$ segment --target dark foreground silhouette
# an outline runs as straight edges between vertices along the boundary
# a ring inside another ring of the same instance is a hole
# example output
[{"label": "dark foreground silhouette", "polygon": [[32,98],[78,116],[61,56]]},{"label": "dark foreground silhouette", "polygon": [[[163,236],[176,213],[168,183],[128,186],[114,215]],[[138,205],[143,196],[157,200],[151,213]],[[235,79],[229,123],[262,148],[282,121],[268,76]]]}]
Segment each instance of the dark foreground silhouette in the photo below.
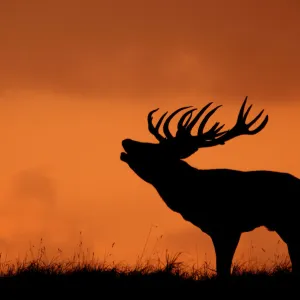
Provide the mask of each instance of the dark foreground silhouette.
[{"label": "dark foreground silhouette", "polygon": [[242,233],[251,231],[263,225],[271,231],[276,231],[283,241],[287,244],[294,274],[300,276],[300,216],[298,207],[300,198],[300,180],[292,175],[287,173],[260,170],[256,171],[243,171],[224,169],[198,170],[182,160],[196,152],[199,148],[223,145],[229,140],[242,135],[255,135],[265,127],[268,121],[268,115],[254,131],[249,129],[262,116],[263,110],[250,122],[246,125],[246,120],[252,105],[245,111],[247,97],[246,97],[239,112],[235,126],[229,130],[220,132],[224,126],[217,122],[210,130],[204,132],[204,128],[209,119],[220,106],[213,109],[205,116],[199,126],[197,135],[192,135],[191,131],[196,123],[212,103],[207,105],[192,119],[193,108],[184,113],[178,122],[176,136],[171,135],[168,125],[174,116],[188,107],[182,107],[173,112],[166,120],[163,126],[165,137],[159,133],[159,129],[167,112],[160,119],[155,127],[152,122],[152,116],[158,109],[151,111],[148,116],[148,127],[150,132],[159,142],[158,144],[141,142],[128,139],[121,141],[125,152],[121,153],[121,159],[142,179],[153,186],[169,208],[199,228],[211,237],[215,249],[217,274],[221,279],[230,276],[232,260],[237,246]]},{"label": "dark foreground silhouette", "polygon": [[245,269],[237,265],[234,269],[232,276],[226,281],[226,285],[222,282],[216,280],[216,276],[201,269],[193,269],[189,273],[178,259],[179,255],[174,255],[158,266],[146,263],[142,264],[138,264],[134,267],[101,264],[82,262],[73,263],[69,261],[57,263],[56,262],[46,263],[39,259],[13,267],[0,277],[0,288],[3,293],[4,288],[12,290],[18,288],[23,288],[36,291],[41,290],[48,292],[66,289],[70,290],[85,289],[83,291],[96,290],[99,296],[103,295],[103,291],[108,289],[112,292],[117,292],[116,288],[123,288],[135,290],[142,289],[167,288],[171,291],[178,288],[190,290],[192,288],[196,288],[199,290],[223,287],[234,288],[253,288],[262,287],[274,289],[279,288],[299,288],[292,279],[289,265],[284,263],[278,263],[269,269],[265,268],[255,269]]}]

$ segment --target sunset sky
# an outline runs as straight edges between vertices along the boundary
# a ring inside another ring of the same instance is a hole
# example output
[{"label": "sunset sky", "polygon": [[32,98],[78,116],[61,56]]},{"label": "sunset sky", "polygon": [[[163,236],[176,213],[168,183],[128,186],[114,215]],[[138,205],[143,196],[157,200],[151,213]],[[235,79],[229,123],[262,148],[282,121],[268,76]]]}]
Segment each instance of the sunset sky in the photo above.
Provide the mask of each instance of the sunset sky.
[{"label": "sunset sky", "polygon": [[[72,255],[82,233],[83,245],[102,259],[106,256],[113,260],[133,263],[142,252],[150,231],[146,255],[163,255],[166,248],[172,253],[184,251],[183,258],[189,262],[214,260],[213,246],[209,237],[166,207],[154,189],[135,175],[120,159],[121,141],[125,138],[154,142],[154,137],[148,132],[146,118],[149,111],[158,107],[163,111],[171,111],[180,106],[193,105],[199,108],[212,101],[223,106],[214,117],[215,121],[226,122],[227,129],[234,124],[240,106],[246,95],[253,106],[251,117],[264,108],[269,117],[269,122],[265,129],[256,136],[241,137],[228,142],[226,146],[200,150],[187,160],[191,165],[201,168],[231,168],[245,170],[264,169],[288,172],[300,177],[300,146],[299,137],[300,55],[300,2],[296,0],[279,1],[275,0],[214,1],[188,0],[133,0],[85,0],[17,1],[2,0],[0,4],[0,132],[1,139],[0,158],[0,252],[11,258],[24,254],[31,244],[37,245],[42,237],[51,257],[60,248],[66,256]],[[286,247],[276,234],[260,228],[242,236],[235,258],[245,260],[252,256],[266,262],[279,253],[286,254]],[[287,214],[289,209],[282,201],[282,211]]]}]

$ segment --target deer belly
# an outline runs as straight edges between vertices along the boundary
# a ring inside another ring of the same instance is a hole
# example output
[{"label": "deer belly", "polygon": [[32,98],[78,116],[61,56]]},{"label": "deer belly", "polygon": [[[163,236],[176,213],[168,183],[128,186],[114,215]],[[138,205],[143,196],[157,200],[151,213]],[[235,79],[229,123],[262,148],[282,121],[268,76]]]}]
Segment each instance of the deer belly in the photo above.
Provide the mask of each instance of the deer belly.
[{"label": "deer belly", "polygon": [[204,233],[209,233],[215,230],[236,230],[240,232],[248,232],[253,230],[258,227],[267,225],[263,221],[264,219],[258,216],[254,217],[241,214],[239,215],[228,212],[223,211],[223,212],[208,211],[202,210],[196,210],[194,211],[181,211],[180,214],[183,219],[191,223],[201,229]]}]

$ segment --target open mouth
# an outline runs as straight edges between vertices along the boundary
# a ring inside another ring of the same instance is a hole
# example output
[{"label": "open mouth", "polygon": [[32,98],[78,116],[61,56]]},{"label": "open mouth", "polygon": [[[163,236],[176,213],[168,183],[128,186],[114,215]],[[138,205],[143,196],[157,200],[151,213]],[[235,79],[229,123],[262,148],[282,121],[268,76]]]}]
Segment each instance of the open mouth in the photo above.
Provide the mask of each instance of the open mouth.
[{"label": "open mouth", "polygon": [[122,146],[124,150],[125,151],[121,152],[120,158],[122,162],[123,161],[127,163],[128,162],[129,154],[126,152],[128,152],[127,148],[128,150],[128,140],[123,140],[122,142]]},{"label": "open mouth", "polygon": [[127,162],[128,154],[125,152],[121,152],[120,159],[125,162]]}]

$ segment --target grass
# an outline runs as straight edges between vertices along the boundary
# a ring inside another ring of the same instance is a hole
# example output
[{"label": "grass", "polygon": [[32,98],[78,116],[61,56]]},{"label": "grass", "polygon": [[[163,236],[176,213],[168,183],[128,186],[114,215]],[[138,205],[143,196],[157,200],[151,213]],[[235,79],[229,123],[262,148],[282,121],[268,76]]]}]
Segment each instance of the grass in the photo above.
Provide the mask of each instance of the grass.
[{"label": "grass", "polygon": [[[94,253],[84,253],[80,245],[79,251],[72,257],[68,260],[59,260],[59,254],[51,259],[47,259],[46,250],[41,244],[36,254],[30,249],[31,258],[26,257],[23,261],[16,260],[16,262],[6,261],[1,256],[0,265],[0,288],[20,288],[24,287],[29,288],[36,289],[37,287],[46,289],[65,288],[84,288],[88,289],[121,288],[132,288],[136,289],[141,288],[147,289],[160,288],[201,288],[201,289],[218,287],[220,283],[216,279],[215,273],[208,263],[204,263],[201,267],[189,266],[185,265],[180,259],[181,253],[171,255],[166,251],[164,260],[158,259],[154,262],[149,259],[143,259],[143,255],[138,258],[135,266],[130,266],[121,263],[117,264],[104,261],[101,262],[96,259]],[[228,287],[239,288],[239,287],[248,288],[266,287],[267,288],[286,288],[294,286],[291,274],[291,267],[288,258],[280,262],[276,261],[273,266],[260,265],[262,266],[255,266],[248,263],[234,263],[230,280],[226,283]]]}]

